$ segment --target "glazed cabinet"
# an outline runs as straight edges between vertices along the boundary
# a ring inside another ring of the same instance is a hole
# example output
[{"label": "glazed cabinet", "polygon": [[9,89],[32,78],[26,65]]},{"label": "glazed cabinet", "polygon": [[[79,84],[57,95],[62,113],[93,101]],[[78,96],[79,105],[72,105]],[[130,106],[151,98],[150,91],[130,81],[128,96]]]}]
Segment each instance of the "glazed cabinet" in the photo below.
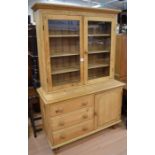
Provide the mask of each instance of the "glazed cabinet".
[{"label": "glazed cabinet", "polygon": [[37,31],[37,36],[39,59],[39,64],[41,87],[38,91],[40,97],[41,109],[42,113],[44,130],[46,133],[49,143],[52,148],[56,148],[97,132],[120,122],[121,120],[121,103],[123,83],[118,81],[114,80],[115,38],[116,19],[118,10],[89,8],[81,7],[45,4],[35,4],[33,7]]},{"label": "glazed cabinet", "polygon": [[61,14],[57,12],[48,10],[48,11],[38,9],[35,14],[36,18],[37,30],[39,46],[40,55],[39,59],[40,65],[41,70],[40,75],[42,86],[46,92],[50,92],[54,90],[87,84],[93,83],[110,79],[114,77],[114,64],[115,36],[116,18],[115,14],[106,15],[102,16],[99,13],[99,16],[94,16],[94,14],[76,15],[76,13],[72,13],[68,15],[68,13]]}]

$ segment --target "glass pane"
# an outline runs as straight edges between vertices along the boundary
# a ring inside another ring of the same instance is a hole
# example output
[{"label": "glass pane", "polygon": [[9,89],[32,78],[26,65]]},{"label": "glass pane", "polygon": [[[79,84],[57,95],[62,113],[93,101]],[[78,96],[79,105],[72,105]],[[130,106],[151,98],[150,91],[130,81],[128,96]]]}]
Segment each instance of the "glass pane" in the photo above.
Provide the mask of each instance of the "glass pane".
[{"label": "glass pane", "polygon": [[79,21],[77,20],[72,21],[70,20],[49,20],[48,24],[49,32],[50,55],[51,57],[51,67],[52,71],[51,73],[53,86],[58,86],[66,84],[75,83],[76,81],[76,83],[80,82],[80,46],[79,25]]},{"label": "glass pane", "polygon": [[111,41],[111,22],[93,21],[89,21],[88,24],[88,78],[89,80],[106,76],[109,76],[110,64],[110,59]]}]

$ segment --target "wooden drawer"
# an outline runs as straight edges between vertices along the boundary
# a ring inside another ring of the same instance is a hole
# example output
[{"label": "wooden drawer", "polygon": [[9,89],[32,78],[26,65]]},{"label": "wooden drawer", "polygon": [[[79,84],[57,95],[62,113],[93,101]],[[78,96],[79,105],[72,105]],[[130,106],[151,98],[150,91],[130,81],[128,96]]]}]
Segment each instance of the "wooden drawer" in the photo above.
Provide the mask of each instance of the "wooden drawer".
[{"label": "wooden drawer", "polygon": [[84,123],[82,123],[76,126],[73,126],[69,128],[63,130],[57,131],[59,132],[54,132],[53,135],[54,145],[60,144],[67,141],[80,136],[85,134],[93,130],[94,128],[94,121],[92,120],[90,120]]},{"label": "wooden drawer", "polygon": [[57,116],[61,114],[63,114],[74,111],[74,110],[78,110],[78,109],[90,106],[93,106],[94,98],[94,96],[93,95],[89,95],[87,96],[86,96],[78,98],[65,101],[57,103],[54,103],[56,104],[50,106],[50,116]]},{"label": "wooden drawer", "polygon": [[75,125],[79,123],[81,123],[85,121],[89,120],[93,118],[94,110],[94,108],[92,107],[86,107],[88,108],[83,108],[79,110],[75,111],[62,115],[54,117],[51,118],[51,127],[52,131],[56,131],[64,128],[69,127],[73,125]]}]

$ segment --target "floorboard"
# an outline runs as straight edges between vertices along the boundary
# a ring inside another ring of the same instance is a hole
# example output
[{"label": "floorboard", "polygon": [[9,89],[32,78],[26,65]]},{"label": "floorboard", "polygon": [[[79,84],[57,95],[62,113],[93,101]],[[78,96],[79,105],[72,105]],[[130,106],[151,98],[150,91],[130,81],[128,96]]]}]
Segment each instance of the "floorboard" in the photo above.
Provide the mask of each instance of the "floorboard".
[{"label": "floorboard", "polygon": [[[60,155],[127,155],[127,131],[125,127],[121,125],[117,125],[116,128],[109,128],[92,135],[72,143],[62,147],[56,151],[57,153],[55,154]],[[54,155],[53,151],[51,150],[49,146],[45,135],[43,131],[39,132],[36,138],[34,138],[32,131],[31,131],[29,135],[28,146],[29,146],[28,151],[29,151],[29,155]]]}]

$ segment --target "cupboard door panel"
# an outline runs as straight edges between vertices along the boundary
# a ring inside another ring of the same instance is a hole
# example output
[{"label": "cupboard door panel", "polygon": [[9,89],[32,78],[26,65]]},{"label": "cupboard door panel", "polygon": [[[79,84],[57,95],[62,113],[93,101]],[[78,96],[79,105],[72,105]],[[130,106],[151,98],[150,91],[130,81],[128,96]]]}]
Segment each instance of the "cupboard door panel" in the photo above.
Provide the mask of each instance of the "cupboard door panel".
[{"label": "cupboard door panel", "polygon": [[95,103],[97,115],[97,126],[100,127],[104,125],[105,123],[115,120],[120,119],[121,113],[121,104],[122,92],[122,88],[116,88],[118,89],[110,90],[109,91],[99,94],[98,93],[95,97]]}]

